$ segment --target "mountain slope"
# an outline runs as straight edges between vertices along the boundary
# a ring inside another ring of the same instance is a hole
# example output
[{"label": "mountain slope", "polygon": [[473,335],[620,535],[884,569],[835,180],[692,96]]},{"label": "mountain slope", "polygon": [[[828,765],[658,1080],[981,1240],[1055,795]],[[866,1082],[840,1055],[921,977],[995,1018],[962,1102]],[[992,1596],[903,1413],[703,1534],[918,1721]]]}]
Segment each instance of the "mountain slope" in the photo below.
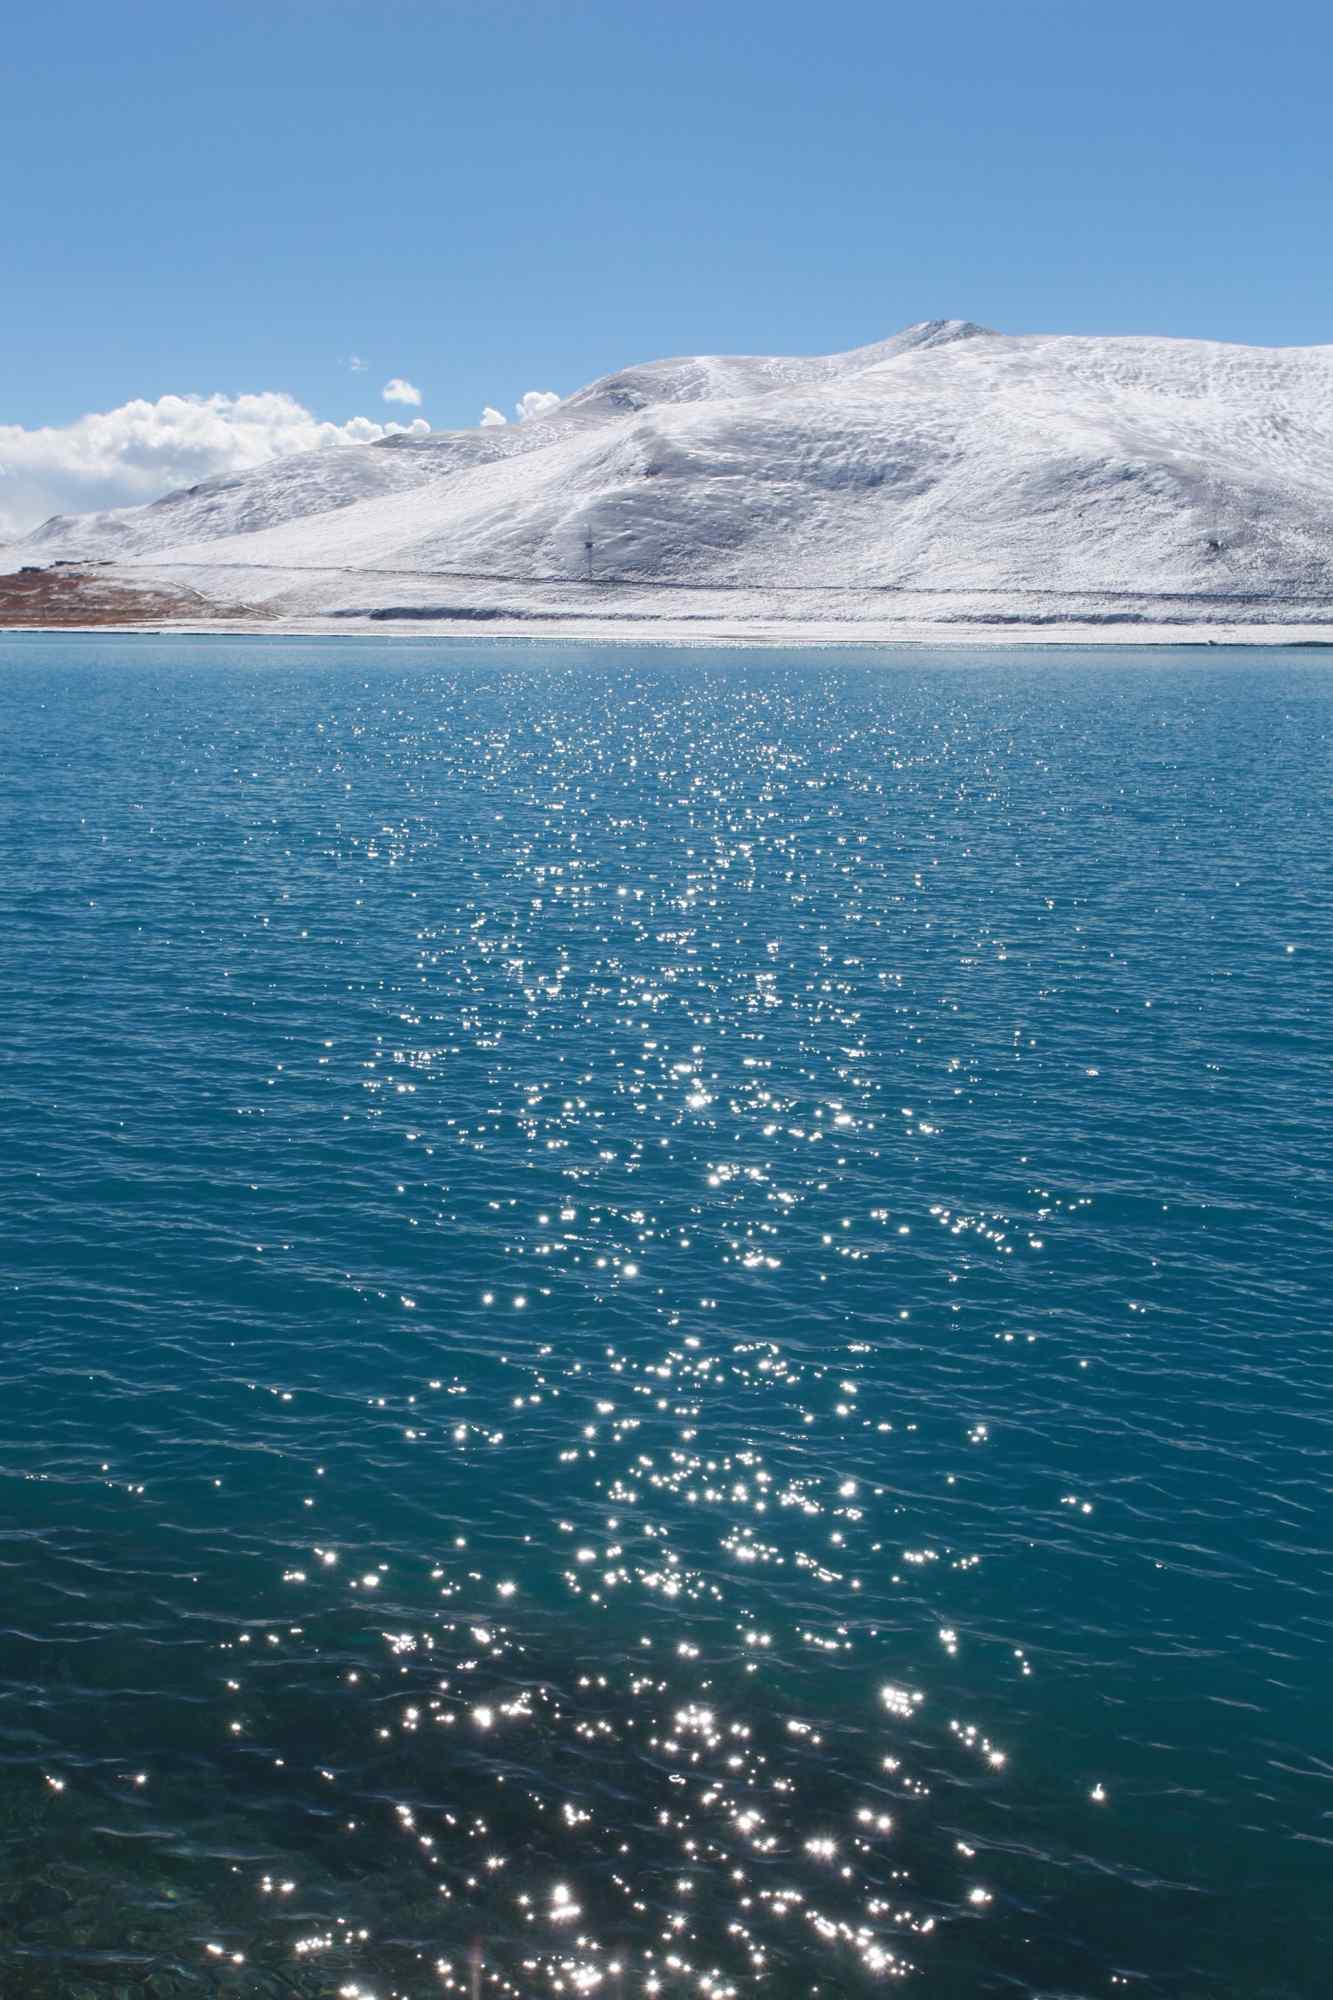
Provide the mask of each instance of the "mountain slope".
[{"label": "mountain slope", "polygon": [[611,588],[634,592],[651,611],[654,590],[706,587],[779,607],[786,593],[826,594],[838,617],[883,616],[883,592],[939,597],[942,616],[977,594],[1022,605],[1061,595],[1105,606],[1150,597],[1196,599],[1204,608],[1252,599],[1309,604],[1333,595],[1333,348],[1260,349],[1168,339],[998,335],[964,322],[928,322],[869,348],[827,357],[704,357],[648,364],[601,379],[531,424],[305,454],[135,510],[48,522],[20,547],[23,560],[91,556],[181,570],[217,595],[230,568],[246,571],[245,591],[304,615],[388,604],[426,607],[462,590],[498,603],[580,606]]}]

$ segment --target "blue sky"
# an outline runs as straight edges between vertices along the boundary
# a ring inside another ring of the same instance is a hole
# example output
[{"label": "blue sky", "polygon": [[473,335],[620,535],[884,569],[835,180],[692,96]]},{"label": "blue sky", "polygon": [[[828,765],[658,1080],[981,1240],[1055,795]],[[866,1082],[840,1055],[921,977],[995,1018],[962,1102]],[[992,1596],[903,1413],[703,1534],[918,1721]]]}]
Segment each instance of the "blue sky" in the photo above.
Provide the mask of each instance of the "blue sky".
[{"label": "blue sky", "polygon": [[831,350],[869,341],[920,317],[964,315],[1007,330],[1148,331],[1274,343],[1333,340],[1328,8],[1127,0],[1115,7],[868,1],[522,5],[519,0],[379,4],[54,0],[13,12],[3,43],[4,310],[0,314],[0,426],[60,426],[135,398],[282,391],[323,420],[415,416],[380,399],[390,377],[410,380],[432,427],[469,423],[535,387],[569,391],[613,366],[674,352]]}]

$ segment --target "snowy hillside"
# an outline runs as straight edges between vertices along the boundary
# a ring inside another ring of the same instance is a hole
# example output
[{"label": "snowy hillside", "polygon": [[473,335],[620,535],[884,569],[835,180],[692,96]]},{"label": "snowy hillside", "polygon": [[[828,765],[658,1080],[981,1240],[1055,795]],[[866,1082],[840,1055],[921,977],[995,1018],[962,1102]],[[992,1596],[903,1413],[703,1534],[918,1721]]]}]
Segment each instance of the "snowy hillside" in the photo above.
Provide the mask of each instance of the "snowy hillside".
[{"label": "snowy hillside", "polygon": [[1333,347],[1271,350],[1155,338],[1009,337],[962,322],[927,322],[876,345],[825,358],[704,357],[647,364],[601,379],[531,423],[306,454],[123,512],[52,520],[7,553],[12,562],[109,557],[121,571],[170,571],[222,604],[232,594],[290,616],[416,612],[677,616],[687,589],[724,614],[882,620],[899,601],[919,618],[1137,615],[1150,600],[1202,619],[1291,612],[1333,618]]}]

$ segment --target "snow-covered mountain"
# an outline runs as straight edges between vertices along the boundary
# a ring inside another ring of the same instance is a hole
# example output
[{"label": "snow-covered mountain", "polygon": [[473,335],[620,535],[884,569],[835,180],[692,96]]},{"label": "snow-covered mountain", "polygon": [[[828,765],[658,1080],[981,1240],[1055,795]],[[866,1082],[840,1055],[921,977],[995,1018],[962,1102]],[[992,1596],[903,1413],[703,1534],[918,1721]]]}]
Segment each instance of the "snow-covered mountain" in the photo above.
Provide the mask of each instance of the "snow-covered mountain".
[{"label": "snow-covered mountain", "polygon": [[530,423],[298,455],[137,508],[49,521],[7,553],[12,562],[110,558],[123,573],[172,572],[217,601],[265,602],[276,614],[630,615],[679,617],[685,602],[706,602],[716,615],[884,620],[900,602],[914,618],[1140,616],[1149,603],[1198,619],[1333,614],[1333,347],[1265,349],[1171,339],[1001,335],[962,321],[929,321],[870,347],[822,358],[704,357],[648,363],[599,380]]}]

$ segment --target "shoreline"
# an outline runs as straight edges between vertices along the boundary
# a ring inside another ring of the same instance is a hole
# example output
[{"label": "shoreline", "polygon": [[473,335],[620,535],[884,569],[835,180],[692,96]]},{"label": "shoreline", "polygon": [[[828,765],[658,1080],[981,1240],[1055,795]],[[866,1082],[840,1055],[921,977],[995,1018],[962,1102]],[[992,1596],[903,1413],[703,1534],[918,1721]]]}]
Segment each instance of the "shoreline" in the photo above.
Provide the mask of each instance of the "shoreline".
[{"label": "shoreline", "polygon": [[1057,589],[972,586],[942,590],[866,586],[837,591],[798,583],[738,585],[680,579],[652,583],[619,578],[588,586],[562,580],[426,571],[221,564],[205,561],[68,561],[0,573],[0,632],[107,632],[148,635],[459,640],[728,649],[917,647],[964,653],[978,650],[1333,647],[1333,598],[1293,587],[1211,593],[1117,588],[1080,592]]},{"label": "shoreline", "polygon": [[964,653],[978,650],[1333,647],[1333,598],[1294,588],[1209,593],[1118,588],[1077,592],[1049,588],[959,587],[943,590],[859,586],[836,592],[799,583],[738,585],[680,579],[652,583],[619,578],[598,583],[386,569],[307,568],[192,562],[71,560],[0,574],[0,632],[121,632],[138,635],[425,639],[740,649],[913,647]]},{"label": "shoreline", "polygon": [[1276,651],[1333,649],[1333,625],[1227,624],[1112,626],[1102,623],[1047,625],[937,625],[912,622],[837,624],[821,621],[705,623],[669,620],[581,620],[577,618],[465,618],[385,620],[372,618],[266,619],[221,616],[207,619],[0,624],[0,637],[24,637],[247,638],[259,643],[282,639],[337,641],[378,637],[393,643],[431,641],[566,643],[744,650],[795,648],[851,650],[903,646],[932,651],[1108,650],[1185,649],[1201,651],[1235,649]]}]

